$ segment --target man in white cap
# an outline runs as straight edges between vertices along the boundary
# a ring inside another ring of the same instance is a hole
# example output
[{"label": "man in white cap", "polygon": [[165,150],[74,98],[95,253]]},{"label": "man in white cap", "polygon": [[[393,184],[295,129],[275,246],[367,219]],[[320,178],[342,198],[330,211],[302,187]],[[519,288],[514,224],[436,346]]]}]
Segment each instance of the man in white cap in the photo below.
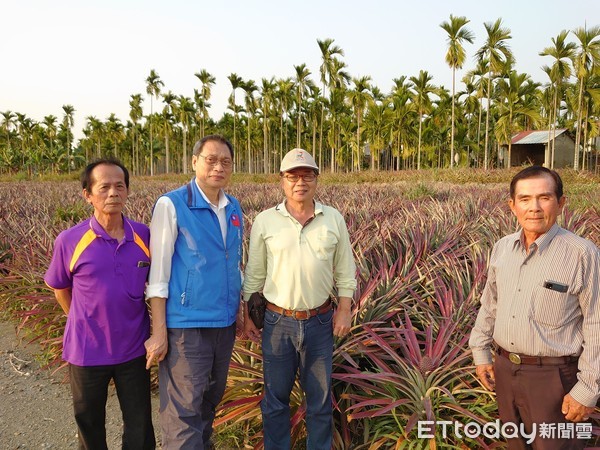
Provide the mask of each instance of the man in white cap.
[{"label": "man in white cap", "polygon": [[[253,222],[243,288],[245,302],[254,292],[262,291],[268,302],[262,335],[264,382],[264,397],[261,403],[264,435],[264,445],[266,450],[291,448],[289,400],[297,372],[306,398],[307,449],[331,450],[332,440],[332,415],[331,384],[333,336],[344,336],[350,331],[352,296],[356,288],[355,265],[347,227],[341,214],[333,208],[314,201],[319,169],[311,155],[303,149],[294,149],[287,153],[281,163],[280,171],[285,200],[280,204],[259,214]],[[251,339],[258,339],[261,333],[250,318],[247,306],[244,310],[244,330]],[[332,296],[334,285],[337,290],[337,306],[333,309]]]}]

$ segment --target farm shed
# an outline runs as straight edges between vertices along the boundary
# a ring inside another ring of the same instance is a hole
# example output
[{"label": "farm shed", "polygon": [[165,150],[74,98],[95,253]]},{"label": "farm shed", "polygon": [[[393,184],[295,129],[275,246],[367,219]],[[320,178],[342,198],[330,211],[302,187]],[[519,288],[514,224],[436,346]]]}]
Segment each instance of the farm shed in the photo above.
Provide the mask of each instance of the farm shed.
[{"label": "farm shed", "polygon": [[[535,131],[531,130],[520,132],[512,137],[511,144],[511,166],[518,166],[528,164],[544,165],[545,160],[545,153],[548,142],[555,138],[554,161],[554,168],[572,167],[574,159],[575,141],[566,129],[557,129],[554,136],[552,131],[544,130]],[[508,145],[503,145],[501,151],[500,158],[507,166],[508,150]]]}]

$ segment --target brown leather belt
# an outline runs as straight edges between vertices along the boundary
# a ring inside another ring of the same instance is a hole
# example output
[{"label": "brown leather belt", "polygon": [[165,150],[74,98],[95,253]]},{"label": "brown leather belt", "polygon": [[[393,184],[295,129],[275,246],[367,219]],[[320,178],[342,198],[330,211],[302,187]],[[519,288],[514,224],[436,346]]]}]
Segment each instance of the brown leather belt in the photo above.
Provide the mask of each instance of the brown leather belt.
[{"label": "brown leather belt", "polygon": [[332,308],[332,303],[330,299],[317,308],[306,310],[289,310],[278,306],[272,303],[268,302],[266,308],[269,310],[285,316],[290,317],[297,320],[305,320],[318,314],[321,314],[330,311]]},{"label": "brown leather belt", "polygon": [[578,361],[578,357],[574,356],[549,357],[545,356],[533,356],[520,354],[508,351],[498,346],[497,353],[509,359],[513,364],[536,365],[542,366],[545,365],[560,365],[573,363]]}]

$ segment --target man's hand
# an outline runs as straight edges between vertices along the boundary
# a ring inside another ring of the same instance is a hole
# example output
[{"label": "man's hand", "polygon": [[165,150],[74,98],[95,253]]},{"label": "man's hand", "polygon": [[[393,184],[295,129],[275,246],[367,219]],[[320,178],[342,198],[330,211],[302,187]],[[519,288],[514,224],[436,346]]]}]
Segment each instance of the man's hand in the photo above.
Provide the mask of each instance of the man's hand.
[{"label": "man's hand", "polygon": [[493,391],[495,390],[495,376],[494,371],[493,364],[484,364],[476,366],[476,373],[478,377],[482,383],[488,390]]},{"label": "man's hand", "polygon": [[255,342],[260,342],[261,336],[261,332],[256,326],[252,320],[249,315],[247,302],[243,302],[242,306],[244,311],[243,327],[243,331],[245,335],[251,340]]},{"label": "man's hand", "polygon": [[149,299],[151,311],[152,321],[152,334],[150,338],[145,341],[146,355],[147,360],[146,369],[150,369],[154,361],[158,363],[164,359],[168,350],[168,342],[166,322],[166,298],[157,297],[153,297]]},{"label": "man's hand", "polygon": [[238,310],[238,313],[236,317],[236,336],[238,336],[244,333],[244,315],[243,310],[244,306],[241,300],[240,303]]},{"label": "man's hand", "polygon": [[333,332],[334,336],[342,337],[348,334],[350,330],[351,326],[352,315],[351,306],[351,298],[345,297],[340,297],[337,308],[335,309],[333,317]]},{"label": "man's hand", "polygon": [[165,357],[167,353],[168,349],[168,341],[166,333],[166,330],[162,330],[153,333],[149,339],[145,341],[146,355],[147,361],[146,365],[146,369],[150,369],[150,368],[155,360],[158,363],[162,361]]},{"label": "man's hand", "polygon": [[585,421],[589,419],[589,415],[594,412],[595,407],[588,407],[580,403],[573,398],[570,394],[566,394],[563,399],[563,402],[561,408],[562,413],[565,414],[565,419],[574,422],[580,422]]}]

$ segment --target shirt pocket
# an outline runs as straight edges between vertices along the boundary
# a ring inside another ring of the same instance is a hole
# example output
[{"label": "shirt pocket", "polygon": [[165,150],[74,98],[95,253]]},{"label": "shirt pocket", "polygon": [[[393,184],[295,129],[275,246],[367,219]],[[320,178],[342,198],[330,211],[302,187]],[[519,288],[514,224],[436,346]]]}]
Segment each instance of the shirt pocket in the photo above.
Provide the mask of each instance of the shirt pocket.
[{"label": "shirt pocket", "polygon": [[327,260],[333,257],[338,241],[336,236],[330,233],[324,233],[319,235],[318,234],[315,244],[315,253],[316,257],[320,260]]},{"label": "shirt pocket", "polygon": [[140,301],[144,300],[144,293],[148,276],[149,270],[149,264],[141,266],[141,268],[139,264],[132,268],[131,273],[127,276],[125,276],[125,284],[126,284],[128,293],[131,299],[135,301]]},{"label": "shirt pocket", "polygon": [[532,292],[533,300],[532,317],[534,321],[549,328],[559,328],[568,323],[571,319],[574,311],[569,302],[569,292],[560,292],[540,286],[536,286]]}]

